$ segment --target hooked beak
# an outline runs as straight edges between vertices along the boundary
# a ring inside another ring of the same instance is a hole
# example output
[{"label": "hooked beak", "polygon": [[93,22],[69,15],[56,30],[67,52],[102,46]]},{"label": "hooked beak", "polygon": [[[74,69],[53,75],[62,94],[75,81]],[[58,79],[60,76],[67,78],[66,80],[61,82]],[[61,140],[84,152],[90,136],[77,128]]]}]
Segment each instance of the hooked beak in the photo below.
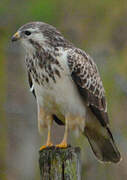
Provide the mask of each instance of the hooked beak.
[{"label": "hooked beak", "polygon": [[11,40],[14,41],[16,41],[20,39],[20,35],[19,32],[17,32],[12,36]]}]

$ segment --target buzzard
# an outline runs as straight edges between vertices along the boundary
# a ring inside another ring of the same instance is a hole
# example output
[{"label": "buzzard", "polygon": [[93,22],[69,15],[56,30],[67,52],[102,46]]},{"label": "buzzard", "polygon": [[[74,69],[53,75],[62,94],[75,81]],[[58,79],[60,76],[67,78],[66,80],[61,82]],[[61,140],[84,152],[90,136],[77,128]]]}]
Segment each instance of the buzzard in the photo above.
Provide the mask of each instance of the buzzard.
[{"label": "buzzard", "polygon": [[48,134],[47,141],[46,145],[39,148],[42,149],[53,145],[51,141],[51,129],[53,120],[57,122],[60,125],[65,125],[65,131],[63,139],[61,143],[55,147],[66,148],[67,146],[67,142],[68,130],[77,128],[87,137],[93,151],[96,157],[100,160],[106,162],[112,162],[116,163],[120,161],[121,157],[119,152],[116,146],[111,132],[109,128],[109,121],[107,111],[107,105],[105,97],[105,93],[101,79],[96,65],[92,58],[88,55],[82,50],[76,47],[71,43],[63,37],[63,36],[56,28],[51,25],[47,24],[43,22],[31,22],[22,26],[12,37],[12,41],[20,40],[22,44],[26,51],[26,57],[25,61],[28,73],[28,78],[31,90],[36,98],[38,111],[38,126],[40,134],[43,130],[43,128],[48,128]]}]

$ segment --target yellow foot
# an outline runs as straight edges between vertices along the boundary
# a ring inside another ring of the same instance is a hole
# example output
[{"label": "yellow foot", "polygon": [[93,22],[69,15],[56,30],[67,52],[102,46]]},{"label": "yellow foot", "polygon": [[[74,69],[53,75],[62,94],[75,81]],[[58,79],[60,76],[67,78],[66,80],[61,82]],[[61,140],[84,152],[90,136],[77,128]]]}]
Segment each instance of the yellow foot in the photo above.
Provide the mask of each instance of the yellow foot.
[{"label": "yellow foot", "polygon": [[56,146],[56,147],[61,148],[67,148],[68,146],[66,142],[63,142],[57,145]]},{"label": "yellow foot", "polygon": [[54,145],[51,143],[49,143],[40,147],[40,151],[49,147],[52,147]]}]

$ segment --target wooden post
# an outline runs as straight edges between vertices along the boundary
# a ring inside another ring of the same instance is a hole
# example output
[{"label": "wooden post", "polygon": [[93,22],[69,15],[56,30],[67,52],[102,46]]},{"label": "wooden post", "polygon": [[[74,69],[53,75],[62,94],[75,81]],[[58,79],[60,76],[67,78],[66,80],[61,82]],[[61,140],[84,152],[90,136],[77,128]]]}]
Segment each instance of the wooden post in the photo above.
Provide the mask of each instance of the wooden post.
[{"label": "wooden post", "polygon": [[39,164],[40,168],[41,180],[80,180],[80,148],[78,147],[72,148],[74,147],[69,147],[65,149],[64,149],[53,147],[49,148],[47,148],[40,151]]}]

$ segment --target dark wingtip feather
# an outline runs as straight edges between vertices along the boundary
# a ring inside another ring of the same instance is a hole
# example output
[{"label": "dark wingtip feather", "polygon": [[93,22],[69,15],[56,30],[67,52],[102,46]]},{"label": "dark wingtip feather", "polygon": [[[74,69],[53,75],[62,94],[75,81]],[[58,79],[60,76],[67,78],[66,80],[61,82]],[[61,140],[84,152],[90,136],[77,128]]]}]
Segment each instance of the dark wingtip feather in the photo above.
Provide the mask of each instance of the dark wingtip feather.
[{"label": "dark wingtip feather", "polygon": [[54,114],[52,115],[55,122],[59,125],[66,125]]},{"label": "dark wingtip feather", "polygon": [[108,135],[109,135],[110,139],[107,139],[108,143],[107,141],[107,145],[109,142],[109,146],[107,147],[111,147],[111,146],[113,147],[109,150],[112,152],[110,156],[110,154],[108,155],[110,160],[111,158],[112,160],[112,162],[117,163],[122,159],[119,151],[117,147],[116,146],[114,139],[110,130],[109,127],[106,127]]}]

